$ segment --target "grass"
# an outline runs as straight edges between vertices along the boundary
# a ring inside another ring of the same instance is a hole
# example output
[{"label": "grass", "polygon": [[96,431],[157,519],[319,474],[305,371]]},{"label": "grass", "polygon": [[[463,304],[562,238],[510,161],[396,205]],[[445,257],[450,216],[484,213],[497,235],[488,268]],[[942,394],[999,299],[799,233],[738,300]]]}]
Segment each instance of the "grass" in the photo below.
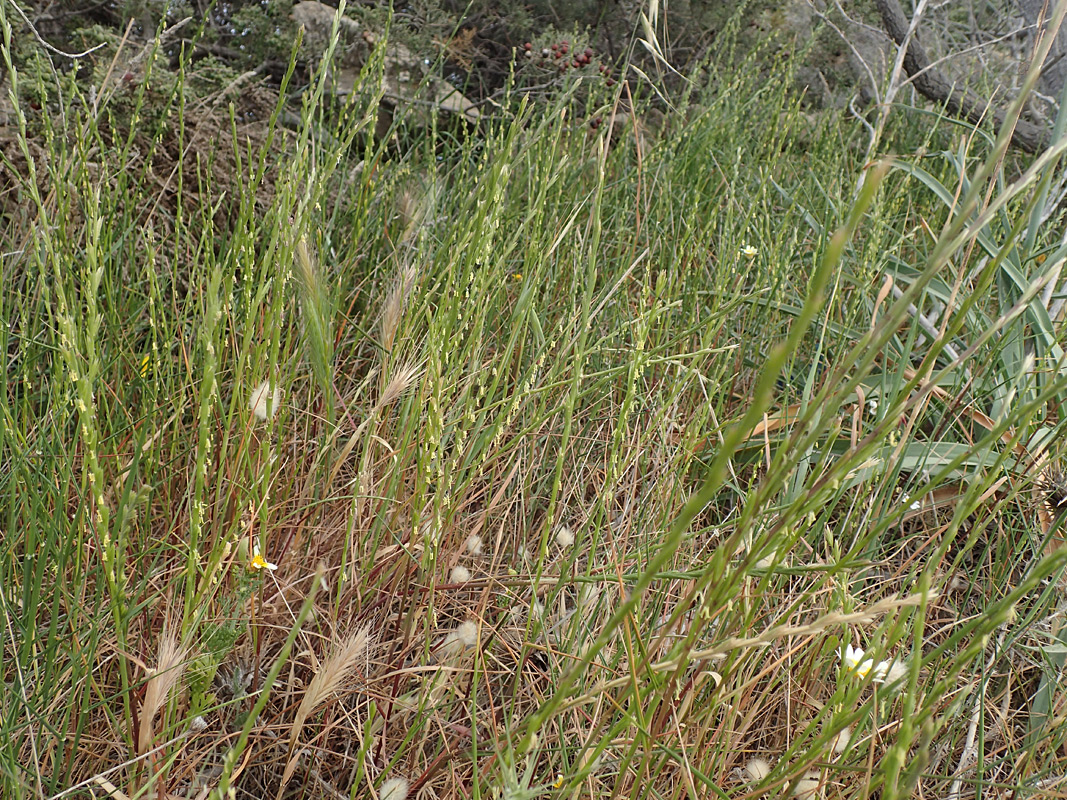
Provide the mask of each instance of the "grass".
[{"label": "grass", "polygon": [[[1050,797],[1063,792],[1066,776],[1059,581],[1066,556],[1042,491],[1057,470],[1066,380],[1057,314],[1058,215],[1045,184],[1060,176],[1057,150],[1018,184],[1000,143],[936,131],[948,153],[862,164],[864,128],[835,116],[806,114],[788,91],[791,63],[757,53],[740,66],[713,65],[658,131],[643,130],[642,82],[573,84],[546,101],[509,100],[475,129],[439,120],[406,150],[372,137],[378,98],[370,91],[327,102],[325,76],[306,87],[298,129],[281,127],[285,105],[264,86],[205,99],[185,90],[197,71],[187,60],[171,75],[150,46],[132,88],[113,70],[92,91],[72,73],[35,72],[13,60],[11,18],[0,8],[14,127],[3,129],[3,168],[17,179],[3,196],[0,401],[2,465],[0,779],[3,797],[390,797],[476,797]],[[919,123],[900,110],[876,150],[909,154],[925,147]],[[849,644],[884,666],[886,684],[841,663]],[[46,114],[24,98],[50,97]]]}]

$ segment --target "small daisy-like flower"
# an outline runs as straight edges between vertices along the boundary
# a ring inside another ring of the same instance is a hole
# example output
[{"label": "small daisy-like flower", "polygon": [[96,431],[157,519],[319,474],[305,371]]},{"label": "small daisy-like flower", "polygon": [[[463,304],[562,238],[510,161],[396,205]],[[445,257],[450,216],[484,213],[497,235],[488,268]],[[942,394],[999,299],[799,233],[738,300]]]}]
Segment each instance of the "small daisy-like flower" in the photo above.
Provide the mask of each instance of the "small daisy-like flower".
[{"label": "small daisy-like flower", "polygon": [[564,777],[561,773],[557,774],[557,778],[553,784],[553,788],[558,789],[562,788],[564,781]]},{"label": "small daisy-like flower", "polygon": [[255,571],[259,571],[265,569],[272,571],[277,570],[277,565],[269,562],[262,554],[258,543],[254,545],[250,568]]},{"label": "small daisy-like flower", "polygon": [[264,381],[255,388],[250,395],[249,408],[259,420],[265,421],[273,417],[277,410],[280,399],[280,393],[279,388],[268,381]]},{"label": "small daisy-like flower", "polygon": [[754,258],[758,253],[758,249],[754,246],[746,243],[741,246],[739,251],[740,255],[750,259]]},{"label": "small daisy-like flower", "polygon": [[513,272],[511,278],[516,282],[521,282],[523,278],[523,272]]},{"label": "small daisy-like flower", "polygon": [[886,662],[875,663],[873,659],[865,659],[865,652],[861,649],[846,645],[846,649],[841,656],[843,664],[848,671],[856,675],[862,679],[866,679],[868,675],[873,675],[873,681],[877,683],[883,683],[891,666]]}]

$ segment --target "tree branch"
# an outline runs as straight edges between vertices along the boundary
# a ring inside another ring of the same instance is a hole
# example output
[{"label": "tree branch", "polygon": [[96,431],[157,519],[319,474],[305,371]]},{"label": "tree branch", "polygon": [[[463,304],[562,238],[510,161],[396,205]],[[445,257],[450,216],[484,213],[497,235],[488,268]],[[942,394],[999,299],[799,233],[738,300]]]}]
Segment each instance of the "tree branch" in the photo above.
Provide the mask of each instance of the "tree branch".
[{"label": "tree branch", "polygon": [[[943,103],[952,114],[963,117],[975,125],[991,116],[998,128],[1004,124],[1008,112],[967,89],[959,88],[933,67],[931,60],[915,35],[912,39],[904,58],[904,67],[916,89],[930,100]],[[910,26],[898,0],[875,0],[886,31],[898,46],[903,44]],[[1036,153],[1046,148],[1050,143],[1050,134],[1048,130],[1021,119],[1016,122],[1012,135],[1012,144],[1030,153]]]}]

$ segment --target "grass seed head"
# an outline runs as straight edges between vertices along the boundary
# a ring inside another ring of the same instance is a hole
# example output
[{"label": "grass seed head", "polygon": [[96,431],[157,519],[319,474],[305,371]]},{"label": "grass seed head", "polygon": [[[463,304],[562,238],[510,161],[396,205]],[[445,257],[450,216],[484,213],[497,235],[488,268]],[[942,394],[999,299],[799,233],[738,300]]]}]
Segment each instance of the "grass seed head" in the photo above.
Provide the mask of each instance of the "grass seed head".
[{"label": "grass seed head", "polygon": [[166,635],[160,646],[157,666],[147,683],[139,720],[138,753],[144,755],[150,748],[154,733],[154,720],[159,709],[166,701],[172,690],[179,684],[186,662],[187,650],[181,646],[173,635]]},{"label": "grass seed head", "polygon": [[396,333],[404,311],[404,296],[400,286],[394,286],[387,296],[383,308],[381,322],[381,342],[384,349],[387,353],[391,353],[394,345]]},{"label": "grass seed head", "polygon": [[555,538],[557,545],[562,549],[567,549],[574,545],[575,538],[569,527],[566,525],[562,525],[557,532]]},{"label": "grass seed head", "polygon": [[392,404],[411,388],[419,375],[419,370],[414,364],[405,364],[397,368],[383,390],[379,402],[379,406],[384,407]]},{"label": "grass seed head", "polygon": [[288,782],[291,778],[299,760],[299,753],[294,750],[302,729],[308,717],[314,709],[330,697],[346,681],[366,655],[371,640],[369,628],[365,627],[337,643],[331,653],[322,664],[307,686],[290,730],[289,755],[278,790],[277,798],[281,797]]},{"label": "grass seed head", "polygon": [[380,326],[381,332],[381,344],[386,353],[391,353],[393,349],[397,332],[404,313],[409,295],[417,274],[414,266],[408,265],[403,268],[398,277],[386,296],[383,306]]}]

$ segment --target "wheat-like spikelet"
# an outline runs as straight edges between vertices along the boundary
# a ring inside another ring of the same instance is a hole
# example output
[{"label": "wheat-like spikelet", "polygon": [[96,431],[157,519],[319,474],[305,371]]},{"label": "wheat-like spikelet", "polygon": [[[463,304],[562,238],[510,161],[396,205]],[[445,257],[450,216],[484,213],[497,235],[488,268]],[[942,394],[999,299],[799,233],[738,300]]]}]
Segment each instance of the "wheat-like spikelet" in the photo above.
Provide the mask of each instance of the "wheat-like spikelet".
[{"label": "wheat-like spikelet", "polygon": [[395,342],[395,337],[405,309],[407,299],[415,280],[417,272],[413,265],[408,264],[401,271],[397,279],[387,295],[382,307],[381,330],[381,343],[386,353],[391,353]]},{"label": "wheat-like spikelet", "polygon": [[414,383],[421,371],[415,364],[404,364],[395,369],[392,376],[382,392],[377,405],[381,408],[389,405],[401,397]]},{"label": "wheat-like spikelet", "polygon": [[340,470],[355,447],[368,424],[375,419],[376,412],[394,402],[413,385],[420,373],[420,369],[413,364],[405,364],[395,369],[372,411],[360,424],[350,437],[335,460],[334,465],[328,478],[327,485],[333,485]]},{"label": "wheat-like spikelet", "polygon": [[295,262],[299,277],[310,291],[319,292],[318,271],[315,260],[307,243],[306,237],[302,237],[296,243],[295,252],[296,258]]},{"label": "wheat-like spikelet", "polygon": [[154,734],[154,719],[159,709],[166,701],[169,694],[179,683],[185,668],[187,650],[178,644],[177,639],[171,634],[166,634],[161,642],[156,669],[148,680],[140,715],[137,751],[139,755],[143,755],[150,749]]},{"label": "wheat-like spikelet", "polygon": [[381,345],[387,354],[392,352],[396,331],[403,313],[404,301],[402,287],[398,284],[391,288],[383,305],[381,324]]},{"label": "wheat-like spikelet", "polygon": [[296,767],[298,759],[295,747],[306,720],[313,710],[331,696],[350,675],[366,652],[370,641],[369,627],[363,627],[338,644],[330,655],[323,663],[308,685],[293,721],[288,748],[288,757],[276,797],[280,799],[284,790]]}]

